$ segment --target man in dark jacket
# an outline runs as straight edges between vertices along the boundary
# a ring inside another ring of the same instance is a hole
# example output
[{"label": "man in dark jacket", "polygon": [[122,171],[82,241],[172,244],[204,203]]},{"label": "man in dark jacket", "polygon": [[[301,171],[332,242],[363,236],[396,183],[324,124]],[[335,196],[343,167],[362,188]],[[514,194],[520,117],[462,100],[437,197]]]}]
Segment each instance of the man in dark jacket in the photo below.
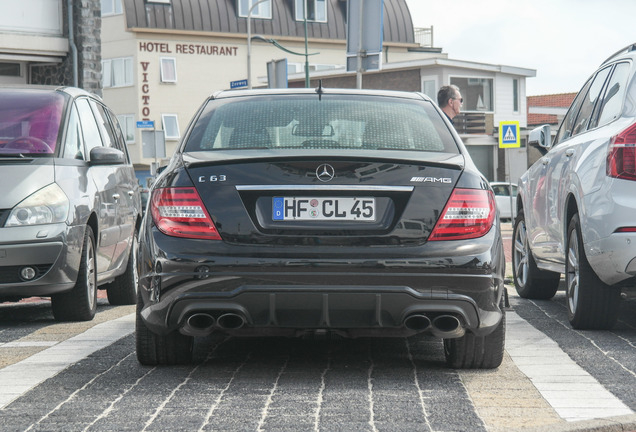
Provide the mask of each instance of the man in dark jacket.
[{"label": "man in dark jacket", "polygon": [[455,85],[448,85],[440,88],[437,94],[438,105],[446,115],[451,123],[453,123],[453,118],[460,113],[463,100],[459,88]]}]

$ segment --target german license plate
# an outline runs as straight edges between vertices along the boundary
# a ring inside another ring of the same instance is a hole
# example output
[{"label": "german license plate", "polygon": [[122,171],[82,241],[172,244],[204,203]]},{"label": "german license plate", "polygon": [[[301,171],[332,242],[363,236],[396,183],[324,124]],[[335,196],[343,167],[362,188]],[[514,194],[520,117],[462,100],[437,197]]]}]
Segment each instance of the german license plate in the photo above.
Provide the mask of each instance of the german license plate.
[{"label": "german license plate", "polygon": [[374,222],[376,218],[375,198],[371,197],[358,198],[354,197],[273,197],[272,204],[273,216],[273,221],[299,220],[340,221],[344,220],[355,221]]}]

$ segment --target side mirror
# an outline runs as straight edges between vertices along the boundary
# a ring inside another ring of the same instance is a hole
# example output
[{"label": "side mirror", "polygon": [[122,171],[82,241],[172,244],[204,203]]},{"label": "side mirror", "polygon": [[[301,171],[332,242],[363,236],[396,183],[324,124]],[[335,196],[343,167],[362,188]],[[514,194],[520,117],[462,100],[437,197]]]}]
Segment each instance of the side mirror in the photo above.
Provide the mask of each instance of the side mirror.
[{"label": "side mirror", "polygon": [[115,148],[98,146],[91,149],[90,154],[90,165],[116,165],[125,163],[125,156],[123,152]]},{"label": "side mirror", "polygon": [[528,144],[537,147],[541,150],[549,150],[552,145],[551,133],[551,129],[550,125],[546,124],[534,129],[530,132],[528,140]]}]

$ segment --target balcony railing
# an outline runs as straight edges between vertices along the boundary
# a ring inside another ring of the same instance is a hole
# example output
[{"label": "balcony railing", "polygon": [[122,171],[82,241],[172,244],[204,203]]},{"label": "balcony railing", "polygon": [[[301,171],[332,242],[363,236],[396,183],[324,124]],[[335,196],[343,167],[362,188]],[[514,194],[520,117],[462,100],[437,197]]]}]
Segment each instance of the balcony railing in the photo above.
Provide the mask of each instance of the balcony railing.
[{"label": "balcony railing", "polygon": [[433,46],[433,26],[426,28],[414,28],[414,34],[415,42],[419,44],[421,47],[425,47],[432,48]]},{"label": "balcony railing", "polygon": [[493,114],[474,112],[463,112],[456,116],[453,120],[454,127],[459,134],[484,134],[491,135],[493,132]]}]

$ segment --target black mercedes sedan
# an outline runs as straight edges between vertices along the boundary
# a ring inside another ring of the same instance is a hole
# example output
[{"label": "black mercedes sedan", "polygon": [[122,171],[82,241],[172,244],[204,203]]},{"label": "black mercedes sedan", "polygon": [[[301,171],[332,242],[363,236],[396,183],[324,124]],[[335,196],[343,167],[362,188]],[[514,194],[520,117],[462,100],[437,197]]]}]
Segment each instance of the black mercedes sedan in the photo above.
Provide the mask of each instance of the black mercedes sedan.
[{"label": "black mercedes sedan", "polygon": [[235,337],[296,336],[327,333],[348,337],[408,337],[424,332],[443,340],[447,363],[454,368],[496,368],[502,361],[505,337],[504,292],[504,253],[493,192],[445,116],[427,96],[417,93],[319,88],[313,89],[222,91],[209,97],[195,115],[173,157],[154,183],[139,241],[139,283],[136,328],[137,359],[145,365],[190,363],[194,338],[219,331]]}]

